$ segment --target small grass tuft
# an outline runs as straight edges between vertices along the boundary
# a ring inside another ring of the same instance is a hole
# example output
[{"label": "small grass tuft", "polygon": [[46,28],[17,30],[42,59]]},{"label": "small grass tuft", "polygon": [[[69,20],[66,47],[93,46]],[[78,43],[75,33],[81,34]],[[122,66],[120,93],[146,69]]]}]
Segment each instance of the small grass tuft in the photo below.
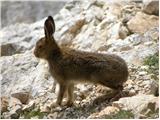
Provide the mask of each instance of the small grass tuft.
[{"label": "small grass tuft", "polygon": [[158,109],[155,111],[151,111],[146,115],[147,117],[147,119],[155,119],[159,118],[159,110]]},{"label": "small grass tuft", "polygon": [[131,111],[121,110],[117,113],[105,116],[105,119],[133,119],[134,117],[134,115]]},{"label": "small grass tuft", "polygon": [[152,74],[151,78],[152,76],[152,80],[153,79],[157,81],[158,83],[159,77],[158,79],[159,69],[159,53],[158,52],[156,53],[155,54],[145,58],[144,61],[144,65],[148,65],[149,67],[146,71],[150,74]]},{"label": "small grass tuft", "polygon": [[33,117],[37,117],[38,119],[42,119],[43,118],[45,114],[41,112],[40,113],[40,109],[35,109],[31,111],[26,111],[22,113],[24,114],[22,114],[24,117],[24,119],[31,119]]}]

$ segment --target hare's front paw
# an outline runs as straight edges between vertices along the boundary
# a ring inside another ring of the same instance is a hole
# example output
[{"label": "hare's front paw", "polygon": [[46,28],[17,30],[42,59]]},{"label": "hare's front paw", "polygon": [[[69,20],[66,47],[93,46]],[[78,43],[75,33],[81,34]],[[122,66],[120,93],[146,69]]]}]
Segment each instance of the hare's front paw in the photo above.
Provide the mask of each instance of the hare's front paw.
[{"label": "hare's front paw", "polygon": [[60,106],[60,103],[56,101],[54,101],[50,104],[50,108],[55,108]]},{"label": "hare's front paw", "polygon": [[73,102],[74,101],[68,101],[61,104],[64,106],[70,107],[74,105]]}]

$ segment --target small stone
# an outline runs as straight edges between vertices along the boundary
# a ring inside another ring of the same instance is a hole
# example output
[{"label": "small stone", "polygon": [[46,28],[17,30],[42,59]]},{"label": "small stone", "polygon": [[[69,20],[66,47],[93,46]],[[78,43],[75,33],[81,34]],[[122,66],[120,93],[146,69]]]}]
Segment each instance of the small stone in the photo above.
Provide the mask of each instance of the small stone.
[{"label": "small stone", "polygon": [[42,119],[47,119],[47,116],[45,114]]},{"label": "small stone", "polygon": [[52,111],[57,112],[62,111],[62,107],[60,106],[55,107]]},{"label": "small stone", "polygon": [[10,114],[9,112],[5,112],[1,115],[1,119],[11,119]]},{"label": "small stone", "polygon": [[21,102],[17,99],[15,98],[11,98],[9,104],[10,109],[10,113],[9,113],[11,118],[14,119],[18,119],[20,115],[20,114],[22,111],[22,106]]},{"label": "small stone", "polygon": [[82,102],[83,103],[87,102],[87,100],[85,99],[83,99]]},{"label": "small stone", "polygon": [[55,113],[52,113],[48,115],[47,116],[48,119],[56,119],[58,115],[58,112],[53,112]]},{"label": "small stone", "polygon": [[149,80],[151,81],[146,81],[145,84],[146,84],[145,88],[148,89],[146,93],[148,94],[152,94],[156,95],[158,90],[158,83],[154,80]]},{"label": "small stone", "polygon": [[31,117],[31,119],[39,119],[39,116],[33,116],[35,117]]},{"label": "small stone", "polygon": [[46,106],[42,105],[44,106],[40,106],[40,112],[44,113],[48,113],[52,110],[51,109],[49,106],[45,105]]},{"label": "small stone", "polygon": [[10,115],[11,119],[18,119],[20,115],[14,111],[10,111]]},{"label": "small stone", "polygon": [[142,71],[138,73],[140,74],[138,75],[143,76],[147,74],[147,72],[146,71]]},{"label": "small stone", "polygon": [[141,66],[142,71],[143,70],[146,70],[150,67],[148,66],[144,65],[146,66]]},{"label": "small stone", "polygon": [[28,105],[26,105],[23,107],[23,111],[28,111],[32,110],[35,106],[35,101],[30,101]]},{"label": "small stone", "polygon": [[144,45],[149,46],[153,44],[153,42],[151,41],[147,42],[145,42]]},{"label": "small stone", "polygon": [[129,85],[131,85],[135,83],[131,80],[127,80],[126,83]]},{"label": "small stone", "polygon": [[87,119],[83,116],[81,116],[80,119]]},{"label": "small stone", "polygon": [[148,81],[143,81],[143,84],[147,86],[150,84],[150,81],[146,80]]},{"label": "small stone", "polygon": [[13,107],[17,105],[22,105],[21,101],[19,99],[12,97],[11,97],[9,101],[9,106],[12,107]]},{"label": "small stone", "polygon": [[28,101],[30,96],[29,92],[19,92],[11,94],[11,96],[20,100],[22,102],[20,103],[26,104]]},{"label": "small stone", "polygon": [[[9,107],[11,112],[12,111],[11,113],[15,114],[14,113],[14,112],[18,114],[20,114],[22,111],[22,103],[20,102],[21,101],[15,98],[11,97],[9,103]],[[14,116],[14,115],[13,114],[13,116]]]},{"label": "small stone", "polygon": [[159,1],[157,0],[143,0],[143,11],[148,14],[154,15],[158,15],[159,13]]},{"label": "small stone", "polygon": [[133,89],[132,88],[129,92],[129,95],[132,96],[136,94],[136,91]]},{"label": "small stone", "polygon": [[80,103],[80,101],[75,101],[75,104],[79,105]]},{"label": "small stone", "polygon": [[65,109],[66,111],[73,112],[75,110],[71,107],[69,107]]},{"label": "small stone", "polygon": [[22,111],[22,106],[20,105],[16,105],[14,109],[14,111],[18,114],[20,114]]},{"label": "small stone", "polygon": [[127,87],[129,90],[133,88],[133,87],[134,86],[129,84]]},{"label": "small stone", "polygon": [[139,87],[138,86],[134,86],[134,90],[137,91],[139,91]]},{"label": "small stone", "polygon": [[9,102],[8,104],[8,98],[4,96],[2,96],[1,99],[1,107],[0,105],[2,114],[3,112],[7,112],[8,110],[8,106]]},{"label": "small stone", "polygon": [[137,81],[138,86],[139,85],[144,81],[139,80],[140,81]]}]

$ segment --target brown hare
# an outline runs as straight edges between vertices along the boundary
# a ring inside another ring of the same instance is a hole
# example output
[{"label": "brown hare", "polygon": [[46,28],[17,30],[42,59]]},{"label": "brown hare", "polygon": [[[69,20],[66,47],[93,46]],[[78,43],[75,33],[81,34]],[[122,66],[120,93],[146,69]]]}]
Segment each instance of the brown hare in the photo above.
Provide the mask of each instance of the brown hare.
[{"label": "brown hare", "polygon": [[36,57],[44,59],[48,61],[50,72],[51,74],[55,79],[59,85],[60,89],[59,88],[58,97],[56,103],[57,105],[61,105],[62,100],[65,92],[66,91],[68,95],[67,105],[69,106],[73,104],[73,94],[74,84],[78,82],[89,82],[97,84],[100,84],[113,89],[115,90],[119,90],[123,88],[123,83],[127,80],[128,76],[128,69],[126,64],[124,60],[121,58],[115,55],[111,54],[103,54],[87,52],[79,51],[67,48],[61,48],[56,42],[53,35],[55,31],[55,24],[53,18],[49,15],[44,24],[44,27],[45,37],[41,38],[36,44],[35,48],[34,53]]}]

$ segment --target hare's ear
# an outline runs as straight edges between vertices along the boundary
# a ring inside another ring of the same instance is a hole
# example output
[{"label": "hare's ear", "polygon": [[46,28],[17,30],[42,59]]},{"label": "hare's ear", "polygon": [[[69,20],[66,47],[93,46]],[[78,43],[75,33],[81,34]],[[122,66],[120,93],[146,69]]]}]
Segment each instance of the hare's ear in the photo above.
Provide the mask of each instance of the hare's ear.
[{"label": "hare's ear", "polygon": [[55,31],[55,24],[53,19],[50,15],[45,22],[44,26],[45,34],[46,39],[47,38],[51,38],[53,34]]}]

